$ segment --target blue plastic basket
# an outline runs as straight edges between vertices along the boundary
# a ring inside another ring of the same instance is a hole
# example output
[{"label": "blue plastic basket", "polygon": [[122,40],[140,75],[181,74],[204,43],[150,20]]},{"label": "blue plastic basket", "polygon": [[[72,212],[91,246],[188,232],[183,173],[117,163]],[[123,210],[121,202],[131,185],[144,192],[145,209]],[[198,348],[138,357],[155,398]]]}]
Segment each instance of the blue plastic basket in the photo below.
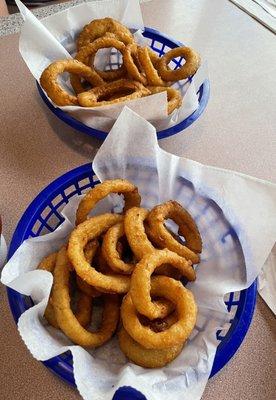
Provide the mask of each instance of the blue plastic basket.
[{"label": "blue plastic basket", "polygon": [[[91,164],[89,163],[70,171],[58,178],[41,191],[25,211],[15,230],[11,243],[8,256],[9,259],[25,239],[53,231],[62,223],[64,219],[61,214],[62,209],[71,197],[81,194],[100,182],[91,169]],[[257,285],[256,280],[249,288],[240,292],[230,293],[225,300],[228,310],[231,314],[232,318],[230,328],[227,332],[217,331],[217,338],[220,342],[216,354],[212,371],[210,377],[216,374],[231,358],[235,353],[241,344],[251,323],[256,301]],[[70,351],[44,362],[47,367],[61,378],[71,385],[75,386],[72,363],[72,357]],[[32,299],[9,288],[7,290],[10,307],[15,321],[17,323],[21,314],[33,305]],[[114,399],[118,400],[129,399],[146,399],[143,395],[131,388],[125,387],[119,390],[120,394],[116,393]],[[228,226],[226,232],[221,239],[223,245],[226,235],[231,236],[231,240],[238,240],[235,232],[232,228]],[[208,211],[205,206],[204,213]],[[186,186],[185,192],[189,191]]]},{"label": "blue plastic basket", "polygon": [[[207,105],[210,93],[210,86],[209,81],[207,78],[200,87],[197,94],[198,96],[199,106],[193,113],[182,121],[175,125],[156,133],[159,140],[176,134],[179,132],[184,130],[200,117]],[[88,135],[103,140],[107,137],[107,132],[92,128],[79,121],[59,108],[53,106],[44,93],[38,82],[37,83],[37,87],[40,95],[47,107],[60,119],[75,129]],[[169,50],[183,45],[182,43],[156,30],[149,28],[144,29],[143,36],[148,39],[148,44],[160,57]],[[176,70],[183,62],[183,58],[181,59],[173,59],[172,61]],[[192,78],[189,79],[191,82]]]}]

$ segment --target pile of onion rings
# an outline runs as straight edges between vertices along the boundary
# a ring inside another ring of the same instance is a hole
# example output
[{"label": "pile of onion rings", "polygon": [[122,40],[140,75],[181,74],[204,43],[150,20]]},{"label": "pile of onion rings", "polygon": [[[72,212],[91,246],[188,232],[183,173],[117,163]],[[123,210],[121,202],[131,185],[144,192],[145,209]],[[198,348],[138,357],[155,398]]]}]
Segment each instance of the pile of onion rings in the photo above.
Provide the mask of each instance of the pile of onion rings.
[{"label": "pile of onion rings", "polygon": [[[150,47],[143,47],[138,45],[129,29],[116,20],[108,18],[96,19],[87,24],[80,33],[76,42],[77,52],[74,59],[57,60],[49,65],[43,72],[40,78],[40,84],[52,101],[58,106],[75,105],[86,107],[96,107],[119,103],[147,96],[164,91],[167,91],[168,115],[181,106],[182,100],[180,92],[173,88],[167,87],[177,81],[188,78],[196,72],[200,64],[200,56],[191,48],[182,46],[171,50],[160,57]],[[122,64],[116,69],[109,69],[101,70],[95,67],[95,58],[100,49],[114,49],[122,55]],[[57,77],[67,71],[70,75],[70,81],[74,94],[67,92],[60,84]],[[185,61],[184,65],[177,63],[178,68],[172,70],[169,65],[171,61],[179,57]]]},{"label": "pile of onion rings", "polygon": [[[76,227],[72,230],[67,244],[63,245],[59,251],[49,255],[40,262],[38,269],[45,270],[53,274],[53,286],[44,316],[50,325],[60,330],[75,343],[88,348],[101,346],[117,332],[121,350],[130,361],[147,368],[159,368],[169,363],[178,356],[195,326],[197,314],[197,308],[193,295],[181,282],[181,277],[191,282],[197,278],[193,264],[199,262],[202,243],[199,231],[191,215],[177,202],[171,201],[155,206],[151,211],[140,207],[141,199],[137,187],[129,181],[122,179],[113,179],[99,184],[87,192],[80,202],[76,214]],[[95,215],[94,208],[99,202],[111,194],[123,195],[125,201],[121,213],[108,213]],[[101,320],[96,329],[91,329],[92,309],[100,305],[103,309]],[[179,227],[178,233],[173,233],[166,224],[167,219],[173,220]]]}]

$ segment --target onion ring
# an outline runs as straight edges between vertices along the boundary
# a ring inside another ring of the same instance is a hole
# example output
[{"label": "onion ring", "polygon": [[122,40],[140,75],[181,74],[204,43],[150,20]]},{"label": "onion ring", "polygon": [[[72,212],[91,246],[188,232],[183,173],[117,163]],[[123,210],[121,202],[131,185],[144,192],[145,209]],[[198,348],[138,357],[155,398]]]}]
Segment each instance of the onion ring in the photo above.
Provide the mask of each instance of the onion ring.
[{"label": "onion ring", "polygon": [[165,86],[166,84],[159,75],[157,70],[154,66],[154,60],[152,61],[153,56],[152,55],[152,51],[150,54],[149,48],[145,47],[138,47],[138,48],[137,52],[139,61],[145,73],[147,79],[148,85],[153,86]]},{"label": "onion ring", "polygon": [[149,215],[149,211],[143,208],[136,207],[132,207],[126,211],[124,221],[124,228],[127,239],[132,251],[139,262],[145,254],[152,253],[155,249],[154,247],[148,238],[145,231],[144,222]]},{"label": "onion ring", "polygon": [[125,232],[123,223],[119,222],[111,227],[109,229],[104,236],[102,245],[102,249],[103,255],[109,266],[116,272],[127,274],[131,274],[133,270],[135,265],[132,263],[126,263],[122,260],[120,255],[116,247],[118,242],[120,238],[124,236]]},{"label": "onion ring", "polygon": [[167,94],[168,107],[167,110],[169,116],[175,109],[180,107],[182,103],[182,100],[180,92],[176,89],[170,87],[156,86],[147,86],[151,93],[152,94],[153,94],[159,93],[165,91],[168,93]]},{"label": "onion ring", "polygon": [[119,344],[122,351],[126,356],[130,360],[136,364],[142,367],[147,368],[160,368],[164,366],[174,360],[180,353],[183,347],[183,343],[178,344],[165,349],[147,349],[134,340],[127,332],[122,326],[118,334]]},{"label": "onion ring", "polygon": [[[143,97],[150,94],[150,91],[146,88],[139,82],[134,81],[126,79],[120,79],[120,80],[108,83],[84,92],[77,95],[79,104],[85,107],[95,107],[115,104]],[[127,89],[130,93],[123,96],[119,96],[115,100],[113,95],[122,91],[126,91]],[[101,98],[109,97],[113,96],[113,100],[101,100]]]},{"label": "onion ring", "polygon": [[180,282],[170,278],[162,276],[158,276],[151,279],[151,294],[153,295],[165,297],[176,305],[176,309],[179,320],[166,330],[158,333],[154,332],[148,327],[142,325],[137,315],[137,311],[132,301],[131,295],[129,293],[124,297],[121,308],[121,315],[124,328],[133,339],[144,347],[150,349],[162,349],[177,345],[185,342],[191,333],[196,323],[197,311],[197,307],[191,292],[183,286]]},{"label": "onion ring", "polygon": [[[106,48],[116,48],[123,56],[126,46],[122,42],[111,36],[105,36],[97,39],[92,43],[91,43],[86,46],[81,48],[76,55],[75,59],[87,65],[94,62],[95,57],[98,50]],[[126,69],[123,63],[118,69],[103,71],[96,69],[93,65],[92,69],[102,78],[107,81],[113,81],[122,78],[126,73]],[[72,79],[71,82],[72,85]]]},{"label": "onion ring", "polygon": [[[135,207],[130,208],[132,209],[127,210],[125,215],[124,222],[124,226],[127,239],[133,253],[139,262],[143,257],[143,256],[156,250],[152,244],[148,237],[145,229],[144,222],[149,214],[149,211],[143,208]],[[165,275],[171,277],[175,279],[180,279],[182,274],[170,265],[164,264],[156,269],[154,273],[160,275]]]},{"label": "onion ring", "polygon": [[[53,274],[55,268],[57,253],[55,252],[43,258],[37,268],[38,269],[47,271]],[[44,313],[44,316],[48,323],[54,327],[57,328],[59,327],[55,316],[55,312],[52,303],[51,295],[50,295],[48,303]]]},{"label": "onion ring", "polygon": [[112,193],[123,194],[125,202],[124,212],[130,208],[140,205],[141,199],[137,187],[130,182],[124,179],[115,179],[113,180],[107,180],[88,191],[84,197],[81,201],[78,207],[76,214],[76,225],[86,220],[88,215],[98,202],[104,198],[108,195]]},{"label": "onion ring", "polygon": [[[194,263],[199,263],[199,254],[202,250],[202,240],[198,229],[191,215],[180,204],[175,201],[169,201],[154,207],[149,214],[147,220],[151,239],[162,248],[166,247],[170,250],[190,260]],[[183,245],[176,240],[165,227],[164,223],[167,218],[172,219],[179,227],[179,234],[185,238],[186,243]]]},{"label": "onion ring", "polygon": [[85,26],[79,35],[77,41],[77,48],[78,50],[82,47],[105,35],[107,33],[112,33],[121,41],[126,44],[128,44],[134,41],[133,37],[131,33],[128,28],[123,25],[119,22],[111,18],[104,18],[102,19],[95,19]]},{"label": "onion ring", "polygon": [[[200,64],[200,57],[192,48],[181,46],[183,47],[178,47],[170,50],[162,56],[158,64],[158,71],[161,77],[165,81],[176,81],[180,80],[185,79],[194,74],[197,70]],[[184,65],[179,68],[175,70],[171,70],[168,65],[172,59],[178,57],[183,57],[186,61]]]},{"label": "onion ring", "polygon": [[[95,288],[91,286],[83,280],[77,275],[76,278],[76,282],[79,289],[80,290],[87,295],[91,297],[97,297],[101,295],[102,293],[100,292]],[[85,248],[84,252],[87,262],[91,264],[92,261],[94,257],[99,246],[99,244],[97,240],[92,240],[94,241],[89,242]]]},{"label": "onion ring", "polygon": [[135,43],[130,43],[132,44],[127,45],[125,50],[123,53],[123,58],[124,64],[130,77],[136,81],[140,82],[144,85],[148,84],[147,83],[147,79],[145,75],[141,72],[142,68],[141,64],[139,60],[137,51],[138,47]]},{"label": "onion ring", "polygon": [[162,250],[157,250],[144,256],[142,260],[137,264],[131,277],[130,294],[135,307],[139,313],[150,319],[160,318],[160,309],[158,304],[152,302],[150,293],[151,291],[151,276],[155,269],[161,265],[167,263],[178,269],[189,281],[194,281],[196,277],[195,273],[189,261],[181,257],[177,254],[166,249]]},{"label": "onion ring", "polygon": [[[89,324],[91,317],[92,304],[91,303],[91,298],[86,295],[87,294],[80,293],[77,303],[77,309],[75,314],[77,319],[82,326],[85,326]],[[54,274],[55,266],[56,265],[57,253],[52,253],[41,261],[37,268],[41,270],[45,270]],[[59,327],[55,313],[55,310],[52,303],[52,296],[50,296],[49,301],[45,310],[44,316],[50,325],[58,329]]]},{"label": "onion ring", "polygon": [[124,275],[105,275],[98,271],[86,261],[83,249],[88,241],[97,237],[107,230],[113,225],[121,221],[122,220],[122,216],[114,214],[103,214],[89,219],[77,226],[72,232],[69,239],[68,250],[68,256],[77,274],[90,285],[95,287],[101,291],[106,291],[114,293],[125,293],[129,290],[130,278]]},{"label": "onion ring", "polygon": [[111,338],[116,329],[119,317],[119,306],[118,297],[106,295],[104,297],[104,307],[101,328],[96,332],[90,332],[82,327],[74,315],[70,306],[69,279],[70,271],[68,267],[68,260],[65,247],[62,247],[58,254],[54,274],[53,299],[53,305],[58,323],[62,331],[75,343],[83,346],[92,347],[97,347],[101,345]]},{"label": "onion ring", "polygon": [[149,47],[148,48],[148,53],[152,63],[155,68],[157,68],[160,58],[161,59],[158,54]]},{"label": "onion ring", "polygon": [[65,60],[55,61],[48,66],[43,72],[40,78],[40,84],[47,94],[55,104],[60,106],[71,105],[79,105],[77,97],[72,95],[68,93],[61,87],[57,81],[58,76],[64,72],[68,72],[77,75],[86,79],[92,86],[92,87],[101,85],[103,82],[102,78],[94,71],[86,65],[76,60],[67,59]]},{"label": "onion ring", "polygon": [[92,306],[92,298],[86,294],[82,292],[78,292],[79,296],[77,303],[76,312],[73,314],[78,322],[82,327],[86,327],[91,322]]},{"label": "onion ring", "polygon": [[162,319],[160,319],[150,320],[142,315],[139,315],[139,319],[142,324],[142,325],[150,327],[150,329],[157,333],[160,332],[167,330],[170,327],[175,323],[176,323],[178,319],[177,314],[176,312],[171,312],[169,315]]}]

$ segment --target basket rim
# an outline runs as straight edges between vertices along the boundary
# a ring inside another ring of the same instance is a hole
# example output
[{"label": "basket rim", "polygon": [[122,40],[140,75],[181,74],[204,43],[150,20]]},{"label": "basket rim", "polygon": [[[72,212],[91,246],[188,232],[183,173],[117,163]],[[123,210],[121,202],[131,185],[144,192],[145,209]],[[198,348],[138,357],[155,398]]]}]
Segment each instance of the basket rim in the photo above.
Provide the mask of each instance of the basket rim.
[{"label": "basket rim", "polygon": [[[217,348],[212,370],[209,379],[216,374],[229,362],[239,348],[246,335],[251,323],[256,303],[257,293],[257,278],[249,288],[240,291],[239,304],[233,321],[229,330]],[[25,239],[26,233],[35,213],[42,211],[47,206],[48,202],[59,194],[61,190],[66,188],[71,184],[72,180],[77,178],[80,180],[90,174],[94,174],[91,163],[86,163],[71,170],[61,175],[41,190],[25,210],[20,219],[13,234],[8,253],[8,261]],[[7,287],[7,294],[10,308],[16,324],[20,316],[26,309],[22,301],[24,296],[12,289]],[[61,361],[65,366],[59,355],[49,360],[43,362],[47,368],[71,385],[75,386],[74,378],[71,371],[61,370],[60,365]]]},{"label": "basket rim", "polygon": [[[210,95],[210,84],[209,79],[205,79],[199,90],[199,106],[193,113],[177,124],[166,129],[157,132],[157,136],[158,140],[166,138],[176,134],[182,131],[188,127],[199,118],[207,106]],[[39,94],[43,101],[53,114],[54,114],[61,120],[73,128],[92,137],[95,137],[100,140],[105,140],[109,132],[107,132],[89,127],[58,107],[55,107],[48,99],[37,80],[36,84]],[[149,38],[161,37],[165,41],[165,45],[168,45],[172,48],[184,45],[181,42],[153,28],[145,27],[142,34]]]}]

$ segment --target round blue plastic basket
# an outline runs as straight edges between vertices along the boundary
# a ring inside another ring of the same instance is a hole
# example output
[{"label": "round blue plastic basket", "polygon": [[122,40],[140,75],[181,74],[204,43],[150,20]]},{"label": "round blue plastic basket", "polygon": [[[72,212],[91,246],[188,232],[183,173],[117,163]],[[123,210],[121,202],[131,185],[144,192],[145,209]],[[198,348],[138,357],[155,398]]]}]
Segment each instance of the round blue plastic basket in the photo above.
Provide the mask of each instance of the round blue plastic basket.
[{"label": "round blue plastic basket", "polygon": [[[179,132],[182,131],[189,126],[200,117],[207,105],[209,99],[210,89],[209,79],[206,79],[200,87],[197,94],[199,105],[197,109],[189,116],[182,121],[175,125],[161,131],[157,132],[158,139],[162,139],[174,135]],[[46,96],[38,82],[37,87],[40,95],[47,107],[60,119],[75,129],[79,131],[102,140],[106,139],[107,132],[91,128],[73,117],[59,108],[53,106]],[[183,45],[182,43],[156,30],[149,28],[144,29],[143,36],[148,39],[148,45],[160,56],[161,56],[170,49]],[[179,67],[183,61],[183,57],[182,59],[173,59],[172,62],[175,67],[175,69]]]},{"label": "round blue plastic basket", "polygon": [[[62,223],[64,219],[61,214],[62,209],[71,197],[81,194],[100,182],[91,169],[91,164],[89,163],[70,171],[58,178],[41,191],[25,211],[14,233],[9,250],[8,258],[10,258],[25,239],[53,231]],[[216,354],[212,370],[210,377],[216,374],[231,358],[235,353],[241,344],[251,323],[256,301],[257,285],[256,280],[249,288],[240,292],[230,293],[225,300],[229,313],[231,313],[231,326],[227,332],[217,331],[217,338],[220,342]],[[71,385],[75,386],[72,363],[72,357],[70,351],[44,362],[47,367],[61,378]],[[21,314],[33,305],[32,299],[9,288],[7,290],[10,307],[15,321],[17,323]],[[146,399],[143,395],[131,388],[125,387],[118,390],[113,398],[117,400],[130,399]],[[231,236],[236,237],[235,231],[231,228]],[[225,237],[221,239],[224,241]]]}]

